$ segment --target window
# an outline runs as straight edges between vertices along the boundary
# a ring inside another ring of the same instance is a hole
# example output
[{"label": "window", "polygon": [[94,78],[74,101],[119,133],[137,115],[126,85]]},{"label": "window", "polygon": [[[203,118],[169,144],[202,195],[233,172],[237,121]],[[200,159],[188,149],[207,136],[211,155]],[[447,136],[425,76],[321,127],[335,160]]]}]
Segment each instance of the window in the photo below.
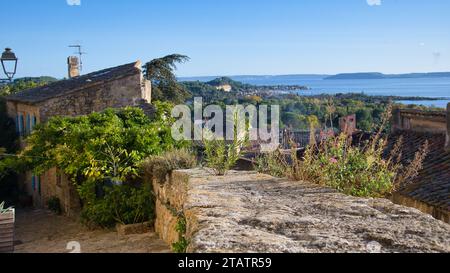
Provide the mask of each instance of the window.
[{"label": "window", "polygon": [[41,180],[40,176],[38,176],[32,175],[32,191],[35,192],[37,191],[40,195],[41,193]]},{"label": "window", "polygon": [[39,175],[37,178],[37,187],[39,195],[41,194],[41,179]]},{"label": "window", "polygon": [[26,134],[30,134],[31,132],[31,117],[29,113],[27,113],[26,118]]},{"label": "window", "polygon": [[20,132],[19,119],[19,115],[16,115],[16,132],[19,136]]},{"label": "window", "polygon": [[24,127],[25,129],[24,124],[24,115],[21,113],[19,113],[18,118],[18,132],[20,136],[24,136]]},{"label": "window", "polygon": [[37,119],[35,115],[32,116],[31,126],[31,130],[33,130],[37,123]]},{"label": "window", "polygon": [[34,192],[36,189],[36,176],[32,175],[32,191]]}]

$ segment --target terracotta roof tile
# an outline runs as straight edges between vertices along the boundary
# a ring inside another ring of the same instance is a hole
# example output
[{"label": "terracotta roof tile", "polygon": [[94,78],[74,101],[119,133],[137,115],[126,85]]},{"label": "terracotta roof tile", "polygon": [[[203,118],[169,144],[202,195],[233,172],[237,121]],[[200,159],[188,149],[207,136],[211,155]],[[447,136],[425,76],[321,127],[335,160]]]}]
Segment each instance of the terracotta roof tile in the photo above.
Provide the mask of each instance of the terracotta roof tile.
[{"label": "terracotta roof tile", "polygon": [[446,135],[445,134],[427,133],[408,131],[399,131],[389,136],[389,149],[393,147],[394,143],[402,136],[403,137],[402,154],[402,162],[405,164],[412,161],[416,153],[425,142],[428,141],[430,150],[423,164],[423,168],[415,179],[413,179],[412,184],[402,189],[400,193],[439,208],[450,211],[450,152],[446,152],[444,148]]}]

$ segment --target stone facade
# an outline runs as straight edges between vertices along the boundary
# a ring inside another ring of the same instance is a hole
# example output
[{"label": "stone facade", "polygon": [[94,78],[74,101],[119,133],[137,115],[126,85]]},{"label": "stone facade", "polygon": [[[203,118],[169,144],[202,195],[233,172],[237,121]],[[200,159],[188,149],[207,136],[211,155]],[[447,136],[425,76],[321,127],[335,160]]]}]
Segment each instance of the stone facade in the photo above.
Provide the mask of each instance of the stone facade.
[{"label": "stone facade", "polygon": [[178,234],[175,230],[178,215],[184,215],[187,223],[186,237],[190,243],[187,252],[201,253],[305,253],[354,252],[358,253],[377,252],[387,253],[398,252],[450,252],[450,226],[414,209],[397,205],[385,199],[369,199],[357,198],[341,194],[331,189],[304,182],[295,182],[252,172],[230,172],[228,176],[221,177],[213,176],[206,170],[196,169],[192,170],[175,171],[172,177],[164,185],[154,182],[155,190],[158,201],[156,231],[167,243],[171,244],[177,241]]},{"label": "stone facade", "polygon": [[[26,137],[37,123],[45,123],[53,116],[80,116],[102,111],[108,108],[120,108],[130,106],[139,106],[151,102],[151,83],[143,78],[140,61],[134,63],[107,69],[81,76],[72,71],[72,78],[60,81],[41,87],[24,91],[6,98],[8,115],[16,121],[18,132],[22,137]],[[56,197],[60,199],[63,211],[68,215],[76,214],[80,207],[80,201],[72,183],[63,175],[59,175],[57,170],[53,169],[38,178],[29,173],[23,175],[23,189],[33,197],[33,204],[37,207],[45,207],[49,198]],[[25,141],[21,141],[22,147],[26,145]]]},{"label": "stone facade", "polygon": [[[73,86],[69,85],[71,80],[62,81],[61,85],[66,83],[68,87],[51,97],[36,100],[12,96],[7,98],[8,113],[13,119],[19,112],[35,114],[39,122],[45,122],[50,118],[54,116],[79,116],[102,111],[107,108],[118,108],[138,105],[141,100],[151,103],[151,85],[149,81],[144,80],[140,68],[140,61],[133,65],[135,69],[125,75],[118,75],[113,78],[100,81],[95,81],[90,79],[96,77],[96,73],[86,75],[79,78],[74,78],[78,81],[84,78],[81,83]],[[51,85],[47,88],[60,88]],[[37,88],[35,93],[38,93],[41,89]]]},{"label": "stone facade", "polygon": [[393,115],[393,125],[392,127],[393,131],[404,130],[408,130],[417,132],[438,133],[447,133],[447,116],[445,111],[425,111],[406,109],[395,109]]},{"label": "stone facade", "polygon": [[107,108],[117,108],[136,105],[138,101],[142,99],[142,97],[139,74],[125,78],[112,81],[99,86],[90,87],[62,98],[56,98],[48,100],[40,104],[40,115],[42,122],[46,122],[50,117],[57,116],[77,116],[89,114],[93,112],[99,112]]}]

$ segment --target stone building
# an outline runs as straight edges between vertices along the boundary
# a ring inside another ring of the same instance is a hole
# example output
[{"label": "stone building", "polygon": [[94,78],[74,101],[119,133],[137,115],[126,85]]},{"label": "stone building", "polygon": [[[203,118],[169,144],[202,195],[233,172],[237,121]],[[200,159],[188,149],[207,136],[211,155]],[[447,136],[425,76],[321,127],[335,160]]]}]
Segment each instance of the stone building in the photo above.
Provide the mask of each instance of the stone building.
[{"label": "stone building", "polygon": [[228,93],[232,91],[232,86],[228,84],[222,84],[224,85],[220,85],[215,87],[217,89],[215,90],[226,92]]},{"label": "stone building", "polygon": [[407,163],[413,160],[415,154],[422,145],[427,141],[429,145],[429,152],[417,177],[407,186],[402,189],[393,196],[393,201],[400,204],[414,207],[443,221],[450,223],[450,116],[450,105],[449,103],[447,111],[434,111],[404,110],[396,109],[393,116],[394,120],[392,128],[393,132],[389,138],[389,144],[391,148],[401,138],[403,139],[402,152],[402,162]]},{"label": "stone building", "polygon": [[[68,63],[69,79],[63,80],[39,87],[23,91],[6,98],[8,114],[16,123],[16,129],[22,140],[31,133],[36,124],[45,122],[55,116],[79,116],[102,111],[107,108],[119,108],[129,106],[147,106],[151,101],[151,83],[144,79],[139,61],[124,65],[95,72],[80,76],[78,69],[78,58],[69,56]],[[50,197],[59,197],[62,208],[66,214],[70,214],[79,208],[79,199],[75,190],[67,178],[56,169],[53,169],[39,177],[29,173],[23,176],[23,188],[33,199],[34,207],[45,207]],[[26,145],[22,141],[22,146]]]}]

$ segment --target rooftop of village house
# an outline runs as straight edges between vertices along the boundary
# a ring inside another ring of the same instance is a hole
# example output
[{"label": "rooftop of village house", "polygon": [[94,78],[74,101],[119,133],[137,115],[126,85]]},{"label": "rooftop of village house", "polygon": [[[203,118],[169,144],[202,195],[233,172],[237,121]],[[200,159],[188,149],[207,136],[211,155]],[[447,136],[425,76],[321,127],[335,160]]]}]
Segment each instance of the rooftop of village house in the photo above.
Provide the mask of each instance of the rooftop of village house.
[{"label": "rooftop of village house", "polygon": [[50,99],[66,95],[107,82],[115,80],[139,73],[140,73],[141,64],[140,60],[132,63],[127,64],[94,72],[84,75],[51,83],[47,85],[23,91],[7,97],[8,100],[13,101],[30,104],[38,103]]},{"label": "rooftop of village house", "polygon": [[402,138],[402,163],[410,162],[414,159],[415,153],[427,140],[429,145],[429,152],[423,163],[423,167],[419,172],[418,176],[406,187],[399,192],[409,197],[442,209],[446,211],[450,211],[450,152],[444,149],[446,137],[446,135],[441,133],[417,132],[406,130],[401,130],[390,135],[389,140],[389,146],[392,147],[396,141]]}]

